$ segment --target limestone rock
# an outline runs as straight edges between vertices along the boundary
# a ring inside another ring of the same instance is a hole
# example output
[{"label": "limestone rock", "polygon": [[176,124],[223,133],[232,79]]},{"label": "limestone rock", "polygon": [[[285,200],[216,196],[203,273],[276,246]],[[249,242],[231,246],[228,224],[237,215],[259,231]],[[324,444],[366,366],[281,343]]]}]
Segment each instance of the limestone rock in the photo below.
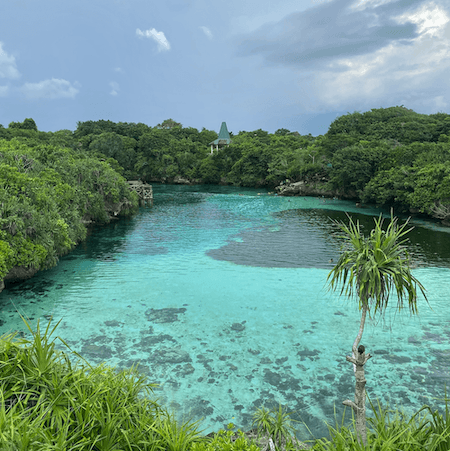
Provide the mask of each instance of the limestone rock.
[{"label": "limestone rock", "polygon": [[190,180],[187,179],[177,175],[177,176],[174,177],[173,182],[175,184],[180,184],[189,185],[191,184]]},{"label": "limestone rock", "polygon": [[16,266],[11,269],[5,277],[4,280],[7,280],[13,282],[22,280],[26,280],[34,276],[38,271],[39,270],[32,267]]}]

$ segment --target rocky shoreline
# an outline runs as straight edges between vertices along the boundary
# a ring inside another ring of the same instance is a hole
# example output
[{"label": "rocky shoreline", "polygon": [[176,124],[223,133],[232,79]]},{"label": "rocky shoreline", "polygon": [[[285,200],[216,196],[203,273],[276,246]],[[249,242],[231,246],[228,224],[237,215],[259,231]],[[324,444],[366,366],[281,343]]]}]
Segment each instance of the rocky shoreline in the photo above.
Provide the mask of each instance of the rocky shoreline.
[{"label": "rocky shoreline", "polygon": [[334,197],[347,200],[358,200],[357,192],[351,192],[345,193],[338,190],[333,190],[327,189],[325,183],[316,182],[300,181],[291,183],[287,181],[287,182],[275,187],[275,192],[281,196],[309,196],[333,198]]}]

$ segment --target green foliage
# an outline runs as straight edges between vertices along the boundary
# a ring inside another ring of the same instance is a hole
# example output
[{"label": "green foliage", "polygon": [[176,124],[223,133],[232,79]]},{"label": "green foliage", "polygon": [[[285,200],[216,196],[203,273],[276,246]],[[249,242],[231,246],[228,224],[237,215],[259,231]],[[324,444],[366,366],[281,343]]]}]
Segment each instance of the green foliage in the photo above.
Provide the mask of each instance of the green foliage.
[{"label": "green foliage", "polygon": [[119,167],[121,167],[126,171],[130,178],[132,177],[135,163],[135,154],[136,140],[127,136],[122,136],[112,132],[105,132],[95,137],[89,145],[90,153],[96,155],[102,155],[109,159],[113,159],[117,162]]},{"label": "green foliage", "polygon": [[[258,437],[240,430],[233,432],[234,425],[230,424],[227,431],[221,430],[211,436],[202,436],[199,430],[199,422],[179,421],[154,399],[153,385],[135,367],[119,371],[106,365],[92,366],[71,350],[63,340],[55,335],[59,323],[41,328],[39,323],[34,331],[24,318],[29,333],[29,337],[17,339],[14,334],[0,336],[1,379],[0,384],[0,449],[14,451],[70,450],[179,451],[256,451],[269,448],[267,441],[268,434],[278,449],[305,449],[296,439],[289,414],[280,406],[271,410],[261,408],[254,413],[254,424],[258,429]],[[370,403],[373,414],[368,420],[369,426],[366,447],[358,443],[354,420],[348,425],[344,425],[345,411],[341,422],[329,427],[330,439],[320,438],[314,441],[313,451],[388,451],[405,450],[448,451],[450,444],[450,412],[445,397],[446,407],[444,414],[425,406],[409,418],[405,413]],[[64,351],[59,350],[57,345],[63,346]]]},{"label": "green foliage", "polygon": [[410,194],[414,192],[415,185],[414,182],[414,170],[408,167],[402,166],[378,172],[365,186],[361,196],[362,202],[370,202],[379,205],[388,205],[393,206],[401,210],[407,209],[407,206],[410,205]]},{"label": "green foliage", "polygon": [[23,122],[11,122],[8,127],[9,128],[14,129],[31,130],[38,131],[37,125],[36,124],[34,120],[30,118],[26,118]]},{"label": "green foliage", "polygon": [[243,432],[239,430],[235,433],[231,430],[226,431],[221,429],[218,433],[214,434],[211,440],[203,440],[192,444],[191,451],[259,451],[260,449],[256,444],[247,438]]},{"label": "green foliage", "polygon": [[433,205],[439,202],[447,204],[450,204],[450,164],[446,163],[436,163],[427,165],[415,171],[414,184],[414,191],[408,195],[408,200],[411,206],[418,209],[423,212],[431,214]]},{"label": "green foliage", "polygon": [[448,451],[450,444],[450,417],[447,403],[446,405],[445,416],[427,406],[423,407],[413,415],[409,417],[403,412],[382,407],[379,402],[376,409],[372,403],[373,417],[368,419],[369,427],[366,447],[358,442],[354,419],[350,425],[344,425],[344,419],[339,425],[337,421],[335,427],[328,426],[331,439],[317,439],[312,449],[316,451],[416,451],[420,450],[429,451]]},{"label": "green foliage", "polygon": [[292,424],[293,421],[290,417],[291,413],[289,413],[279,404],[278,408],[267,409],[263,406],[255,411],[252,424],[256,427],[260,436],[262,435],[270,437],[272,439],[276,449],[281,449],[283,445],[285,447],[293,444],[292,437],[295,436],[295,429]]},{"label": "green foliage", "polygon": [[193,446],[195,444],[200,442],[202,438],[198,429],[198,425],[199,421],[194,422],[190,421],[178,422],[173,413],[164,412],[159,415],[151,428],[157,437],[159,437],[164,444],[167,451],[189,451]]},{"label": "green foliage", "polygon": [[[65,342],[55,335],[59,322],[55,326],[50,323],[42,330],[38,321],[36,331],[24,320],[31,338],[16,339],[15,335],[0,336],[0,357],[2,378],[0,384],[0,449],[14,451],[68,450],[179,451],[258,451],[258,447],[241,432],[221,431],[212,438],[202,436],[198,428],[199,422],[177,420],[174,413],[170,413],[154,399],[153,390],[154,386],[135,367],[121,371],[102,365],[94,367],[71,350]],[[58,340],[64,346],[65,352],[57,349]]]},{"label": "green foliage", "polygon": [[344,241],[346,246],[338,261],[328,276],[329,285],[332,290],[341,285],[341,293],[350,297],[357,296],[360,304],[360,308],[365,307],[370,311],[383,313],[387,307],[390,295],[394,291],[398,298],[397,308],[401,311],[405,298],[411,313],[417,313],[417,286],[426,299],[424,287],[411,273],[409,257],[403,245],[407,242],[405,235],[412,229],[408,229],[408,221],[399,227],[398,220],[392,216],[386,230],[383,229],[383,219],[381,215],[378,219],[374,219],[375,227],[366,238],[361,231],[359,221],[355,224],[349,216],[349,225],[337,221],[336,225],[345,233],[341,237]]},{"label": "green foliage", "polygon": [[0,340],[0,359],[2,363],[2,371],[0,409],[0,449],[18,450],[70,449],[109,450],[115,449],[130,450],[150,450],[171,449],[158,429],[152,431],[163,411],[157,402],[151,399],[153,386],[134,368],[118,372],[106,366],[92,367],[86,362],[81,360],[84,365],[72,362],[67,354],[56,349],[56,337],[52,337],[59,323],[52,327],[49,323],[43,332],[38,323],[36,332],[26,323],[31,335],[31,340],[24,339],[16,340],[14,336],[3,336]]},{"label": "green foliage", "polygon": [[0,239],[0,279],[3,279],[8,272],[12,266],[12,260],[14,256],[14,252],[9,243]]},{"label": "green foliage", "polygon": [[[321,141],[320,146],[331,161],[331,169],[329,175],[332,187],[340,193],[359,197],[365,202],[375,202],[379,205],[388,207],[393,206],[404,211],[412,209],[437,217],[443,216],[436,213],[436,205],[450,206],[443,168],[438,166],[450,163],[450,145],[448,141],[450,126],[450,115],[442,113],[426,116],[400,106],[383,109],[374,109],[362,114],[357,112],[339,117],[331,124],[327,133]],[[443,185],[433,182],[434,174]]]},{"label": "green foliage", "polygon": [[[381,206],[421,212],[447,221],[450,214],[450,201],[445,172],[439,165],[447,165],[450,161],[450,115],[443,113],[428,115],[420,114],[401,106],[345,114],[333,121],[325,135],[316,137],[304,136],[281,127],[273,135],[264,130],[242,131],[232,137],[232,144],[210,154],[209,143],[217,138],[216,131],[186,127],[172,119],[167,119],[154,127],[139,123],[116,123],[106,120],[78,122],[75,132],[64,130],[53,133],[38,132],[32,119],[25,119],[23,123],[11,123],[9,128],[0,128],[0,139],[15,140],[31,148],[39,149],[42,157],[34,164],[46,164],[43,153],[48,153],[56,170],[56,158],[68,159],[63,149],[72,150],[71,157],[91,156],[109,163],[110,167],[127,179],[139,178],[144,181],[171,182],[179,177],[186,178],[195,183],[222,183],[246,186],[275,186],[286,180],[325,184],[339,196],[358,198],[365,202],[374,202]],[[104,221],[107,217],[101,210],[101,199],[90,196],[87,207],[95,211],[92,219]],[[46,145],[60,150],[49,152]],[[433,183],[433,173],[438,179],[441,183]],[[31,163],[23,160],[23,167]]]},{"label": "green foliage", "polygon": [[[230,183],[247,186],[276,185],[285,180],[289,171],[292,176],[303,173],[314,178],[318,170],[323,178],[324,161],[316,166],[308,166],[304,172],[291,169],[298,161],[296,153],[300,148],[310,146],[314,140],[311,135],[304,137],[283,128],[272,134],[260,129],[250,132],[240,132],[237,136],[233,136],[231,145],[214,152],[211,157],[208,144],[217,138],[217,133],[203,128],[200,132],[195,128],[183,126],[172,119],[167,119],[153,128],[139,124],[114,123],[110,121],[90,121],[79,123],[73,137],[79,147],[100,158],[112,158],[118,163],[113,166],[127,178],[140,178],[146,181],[173,181],[177,176],[205,183]],[[313,154],[319,158],[320,149],[313,149]]]},{"label": "green foliage", "polygon": [[335,151],[331,160],[332,167],[331,182],[333,188],[348,192],[352,190],[357,192],[361,192],[377,171],[381,162],[383,161],[385,151],[381,146],[377,147],[368,146],[369,142],[361,141],[359,145],[354,145]]},{"label": "green foliage", "polygon": [[108,222],[113,213],[119,211],[123,214],[129,214],[137,210],[137,196],[129,190],[125,180],[106,163],[69,147],[63,148],[41,143],[30,147],[21,140],[13,139],[9,141],[0,140],[0,235],[2,253],[0,259],[0,278],[4,277],[14,266],[32,267],[36,269],[44,269],[55,265],[59,257],[67,253],[86,236],[85,223],[89,221]]}]

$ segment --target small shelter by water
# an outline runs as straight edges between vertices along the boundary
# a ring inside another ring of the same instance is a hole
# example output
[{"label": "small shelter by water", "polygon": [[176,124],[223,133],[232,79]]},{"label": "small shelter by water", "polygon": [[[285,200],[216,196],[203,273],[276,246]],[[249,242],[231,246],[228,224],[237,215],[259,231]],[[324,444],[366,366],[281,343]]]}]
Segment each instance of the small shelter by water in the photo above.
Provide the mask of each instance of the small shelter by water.
[{"label": "small shelter by water", "polygon": [[210,143],[211,147],[211,154],[212,154],[214,150],[219,150],[219,149],[229,145],[231,141],[229,133],[227,129],[226,122],[222,122],[218,138]]}]

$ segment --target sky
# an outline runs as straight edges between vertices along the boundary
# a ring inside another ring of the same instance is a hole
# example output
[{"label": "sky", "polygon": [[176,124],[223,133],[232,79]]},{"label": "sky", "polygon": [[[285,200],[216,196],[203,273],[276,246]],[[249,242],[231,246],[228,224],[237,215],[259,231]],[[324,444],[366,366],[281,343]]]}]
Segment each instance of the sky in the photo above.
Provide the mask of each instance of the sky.
[{"label": "sky", "polygon": [[7,127],[10,122],[33,118],[42,131],[75,130],[79,121],[98,120],[144,123],[153,127],[170,117],[184,126],[218,131],[223,120],[232,133],[262,129],[271,133],[281,128],[315,136],[325,133],[333,119],[346,113],[402,105],[419,113],[430,114],[441,112],[450,113],[450,0],[113,0],[3,0],[0,5],[0,124]]}]

